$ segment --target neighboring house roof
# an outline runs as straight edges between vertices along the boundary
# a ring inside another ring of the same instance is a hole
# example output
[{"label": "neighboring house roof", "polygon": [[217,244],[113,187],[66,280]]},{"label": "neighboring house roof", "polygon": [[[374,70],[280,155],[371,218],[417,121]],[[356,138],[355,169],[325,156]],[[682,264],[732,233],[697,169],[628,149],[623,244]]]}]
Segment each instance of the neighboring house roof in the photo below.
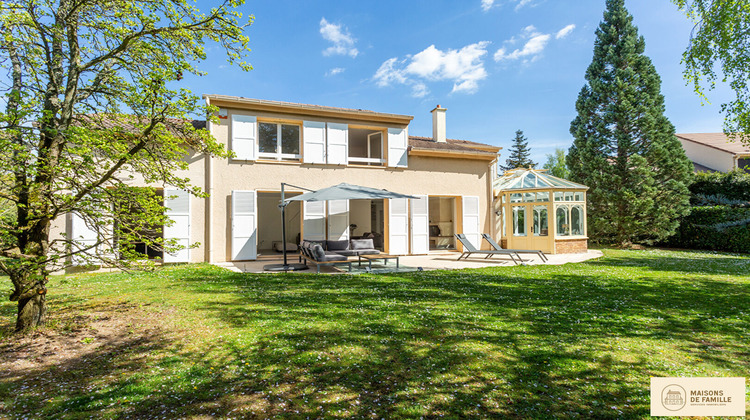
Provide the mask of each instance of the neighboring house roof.
[{"label": "neighboring house roof", "polygon": [[[136,116],[127,114],[105,114],[100,113],[96,114],[86,114],[79,117],[83,123],[95,124],[95,128],[108,130],[121,129],[127,132],[136,132],[134,123],[138,121]],[[164,126],[176,135],[185,134],[181,129],[188,122],[197,130],[206,128],[206,120],[192,120],[172,118],[166,118]],[[141,124],[150,122],[144,118],[140,118]]]},{"label": "neighboring house roof", "polygon": [[223,95],[203,95],[212,105],[221,106],[236,107],[245,110],[256,110],[292,114],[331,117],[351,119],[362,121],[370,121],[396,123],[402,125],[407,125],[413,120],[413,116],[396,114],[384,113],[361,109],[346,108],[278,101],[265,100]]},{"label": "neighboring house roof", "polygon": [[453,139],[446,139],[446,142],[436,142],[432,137],[409,136],[409,140],[410,154],[417,155],[438,155],[442,154],[468,157],[470,156],[480,159],[494,159],[501,147],[484,144],[465,140]]},{"label": "neighboring house roof", "polygon": [[675,135],[680,139],[699,144],[736,155],[746,154],[750,154],[750,145],[742,143],[739,139],[730,140],[725,133],[683,133]]}]

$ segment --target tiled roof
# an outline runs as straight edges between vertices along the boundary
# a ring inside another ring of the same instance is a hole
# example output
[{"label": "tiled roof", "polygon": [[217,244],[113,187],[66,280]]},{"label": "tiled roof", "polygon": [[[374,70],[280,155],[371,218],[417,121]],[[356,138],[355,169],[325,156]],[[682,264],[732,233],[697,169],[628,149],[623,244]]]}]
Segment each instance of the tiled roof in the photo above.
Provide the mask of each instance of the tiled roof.
[{"label": "tiled roof", "polygon": [[681,133],[676,135],[679,139],[689,141],[737,155],[738,154],[750,154],[750,146],[742,143],[738,138],[732,141],[723,133]]},{"label": "tiled roof", "polygon": [[[134,123],[138,121],[136,116],[124,114],[87,114],[79,116],[82,123],[88,123],[95,124],[96,128],[100,128],[108,130],[121,129],[127,132],[135,132]],[[198,130],[206,128],[206,120],[192,120],[171,118],[167,118],[164,125],[175,135],[185,134],[181,129],[185,123],[189,122],[194,128]],[[140,119],[145,123],[147,119]]]},{"label": "tiled roof", "polygon": [[499,147],[465,140],[451,139],[447,139],[445,143],[437,142],[432,137],[409,136],[409,145],[415,148],[454,151],[478,153],[482,153],[490,155],[495,155],[495,152],[479,149],[482,148],[497,148],[499,151]]}]

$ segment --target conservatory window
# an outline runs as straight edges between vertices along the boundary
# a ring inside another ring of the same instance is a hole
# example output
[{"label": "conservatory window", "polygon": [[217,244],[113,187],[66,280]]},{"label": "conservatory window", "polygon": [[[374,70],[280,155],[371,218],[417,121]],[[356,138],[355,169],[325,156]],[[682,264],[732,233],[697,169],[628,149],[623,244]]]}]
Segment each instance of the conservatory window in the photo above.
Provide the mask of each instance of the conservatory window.
[{"label": "conservatory window", "polygon": [[511,203],[522,202],[523,200],[523,194],[519,193],[512,193],[510,196],[510,201]]},{"label": "conservatory window", "polygon": [[536,195],[536,201],[539,202],[544,202],[549,201],[549,193],[547,192],[537,192]]},{"label": "conservatory window", "polygon": [[503,208],[501,208],[500,213],[501,216],[500,216],[502,223],[502,236],[505,237],[507,236],[506,228],[505,209]]},{"label": "conservatory window", "polygon": [[513,236],[526,236],[525,207],[513,207]]},{"label": "conservatory window", "polygon": [[556,209],[557,233],[558,236],[570,236],[570,231],[569,216],[568,207],[561,206]]},{"label": "conservatory window", "polygon": [[534,206],[533,212],[533,232],[534,236],[548,236],[548,211],[547,206]]},{"label": "conservatory window", "polygon": [[556,232],[558,236],[585,236],[585,221],[583,205],[561,205],[556,208]]},{"label": "conservatory window", "polygon": [[524,201],[527,202],[534,202],[535,200],[535,194],[533,193],[524,193]]},{"label": "conservatory window", "polygon": [[584,235],[584,226],[583,219],[584,221],[583,210],[583,206],[573,206],[571,209],[571,223],[572,235]]}]

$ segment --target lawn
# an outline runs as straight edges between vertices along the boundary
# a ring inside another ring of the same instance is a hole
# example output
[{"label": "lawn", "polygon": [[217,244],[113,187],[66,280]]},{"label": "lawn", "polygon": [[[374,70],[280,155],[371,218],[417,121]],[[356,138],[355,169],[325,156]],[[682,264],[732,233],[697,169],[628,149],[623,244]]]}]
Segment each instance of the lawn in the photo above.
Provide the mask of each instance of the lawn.
[{"label": "lawn", "polygon": [[527,266],[385,275],[237,274],[207,265],[173,267],[142,274],[85,274],[54,277],[49,287],[50,323],[32,338],[11,335],[15,309],[11,302],[0,303],[0,412],[13,417],[194,418],[229,417],[334,418],[497,417],[520,418],[648,418],[650,376],[750,376],[750,257],[725,254],[653,250],[635,251],[606,250],[604,259],[562,266]]}]

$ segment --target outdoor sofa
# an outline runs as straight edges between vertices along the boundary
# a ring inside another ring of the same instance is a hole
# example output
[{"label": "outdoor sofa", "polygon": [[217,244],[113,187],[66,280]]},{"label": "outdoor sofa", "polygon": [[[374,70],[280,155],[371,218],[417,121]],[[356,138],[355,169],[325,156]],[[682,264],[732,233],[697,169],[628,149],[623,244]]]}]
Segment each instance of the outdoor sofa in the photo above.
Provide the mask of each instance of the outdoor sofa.
[{"label": "outdoor sofa", "polygon": [[335,241],[313,241],[303,240],[300,245],[300,261],[309,262],[315,264],[319,274],[320,270],[320,265],[331,265],[347,263],[351,272],[351,263],[348,257],[352,256],[381,254],[379,250],[375,249],[371,238],[367,239],[358,239]]}]

